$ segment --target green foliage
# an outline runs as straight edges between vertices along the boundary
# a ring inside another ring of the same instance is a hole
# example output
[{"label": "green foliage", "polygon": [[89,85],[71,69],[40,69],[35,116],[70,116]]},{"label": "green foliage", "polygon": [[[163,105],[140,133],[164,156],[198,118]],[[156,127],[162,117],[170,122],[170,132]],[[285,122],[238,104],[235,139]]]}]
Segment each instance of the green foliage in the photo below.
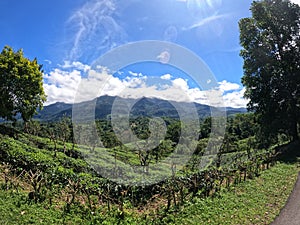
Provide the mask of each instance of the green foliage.
[{"label": "green foliage", "polygon": [[[27,220],[27,214],[33,205],[42,209],[37,209],[42,215],[44,206],[54,218],[55,222],[64,223],[74,215],[74,219],[69,224],[75,223],[83,224],[87,223],[112,224],[147,224],[178,223],[178,216],[186,213],[185,208],[189,208],[191,212],[200,214],[202,219],[192,219],[197,223],[211,217],[215,211],[209,212],[201,207],[204,213],[199,213],[198,208],[192,208],[191,203],[204,202],[208,204],[214,199],[218,199],[244,181],[256,179],[274,164],[280,152],[277,147],[265,150],[258,148],[259,140],[253,136],[256,132],[257,126],[256,116],[252,114],[245,114],[229,118],[225,139],[220,151],[209,154],[205,154],[209,139],[191,140],[187,137],[179,144],[174,142],[171,135],[188,128],[193,124],[184,124],[172,119],[165,119],[168,136],[161,140],[156,148],[148,151],[145,146],[147,140],[142,140],[137,143],[132,142],[123,145],[118,143],[112,148],[84,145],[77,146],[66,141],[74,141],[71,136],[65,137],[62,131],[70,131],[72,127],[68,119],[49,124],[42,124],[30,122],[27,126],[29,133],[17,132],[15,128],[7,129],[0,125],[0,156],[3,163],[0,167],[3,183],[0,187],[10,193],[16,204],[12,206],[12,211],[17,213],[24,213],[23,217],[16,216],[13,221],[17,224]],[[130,171],[130,167],[144,163],[150,165],[167,157],[176,150],[179,161],[189,152],[189,148],[197,148],[187,165],[181,170],[176,169],[176,159],[169,163],[167,161],[164,168],[150,167],[154,171],[165,175],[167,171],[171,176],[157,183],[147,177],[147,168],[142,176],[145,185],[135,186],[134,181],[140,182],[140,178]],[[101,140],[108,139],[112,131],[109,121],[98,121],[98,131],[102,132]],[[139,117],[140,124],[144,124],[141,130],[134,128],[142,134],[149,129],[146,122]],[[29,204],[28,211],[16,212],[13,208],[23,206]],[[128,179],[134,182],[129,185],[118,184],[120,177],[124,180]],[[25,195],[14,195],[15,192],[24,193],[21,187],[29,189]],[[204,162],[212,163],[200,170],[199,165]],[[81,138],[88,139],[91,134],[94,139],[94,134],[85,133]],[[140,155],[147,152],[148,157],[146,162]],[[206,127],[199,128],[207,133],[209,118]],[[59,212],[55,215],[51,213],[54,208]],[[48,134],[53,134],[55,139],[47,137]],[[222,202],[225,208],[230,203]],[[45,215],[45,223],[50,223]],[[100,176],[93,169],[101,172]],[[102,177],[116,178],[111,180]],[[82,156],[88,156],[84,161]],[[86,124],[81,124],[83,129]],[[211,222],[218,223],[215,219]],[[36,134],[41,136],[32,136]]]},{"label": "green foliage", "polygon": [[230,225],[235,224],[270,224],[279,213],[280,209],[284,205],[286,200],[292,189],[297,176],[298,171],[295,167],[295,165],[287,164],[277,164],[275,167],[265,172],[258,178],[235,186],[232,190],[223,192],[220,198],[210,199],[212,198],[196,198],[190,202],[186,203],[182,210],[178,213],[174,213],[166,216],[164,224],[170,223],[175,224],[226,224]]},{"label": "green foliage", "polygon": [[[137,224],[239,224],[268,224],[272,222],[281,209],[290,193],[297,176],[298,171],[295,164],[279,163],[269,170],[262,173],[260,177],[235,186],[230,190],[223,189],[221,196],[213,199],[211,198],[196,197],[184,203],[180,208],[171,207],[167,213],[163,208],[145,213],[135,213],[131,211],[131,207],[125,204],[124,218],[120,219],[120,210],[113,203],[109,211],[103,206],[98,207],[91,213],[79,205],[74,203],[67,213],[63,208],[42,203],[28,202],[26,193],[17,193],[0,190],[0,220],[1,224],[28,224],[32,223],[37,224]],[[135,192],[140,193],[141,188],[136,188]],[[81,183],[86,187],[86,183]],[[174,185],[174,189],[178,188]]]},{"label": "green foliage", "polygon": [[276,138],[278,133],[284,133],[290,136],[295,140],[299,138],[297,130],[300,116],[300,78],[299,74],[300,58],[300,8],[297,4],[293,4],[289,1],[283,0],[264,0],[253,2],[251,7],[252,17],[241,19],[239,23],[240,31],[240,42],[243,48],[240,54],[244,60],[244,74],[242,81],[246,88],[245,97],[250,99],[248,106],[249,109],[255,111],[259,118],[264,138]]},{"label": "green foliage", "polygon": [[[53,149],[39,149],[24,136],[22,137],[20,134],[20,141],[12,138],[7,138],[0,140],[0,150],[1,160],[10,164],[17,168],[23,169],[27,171],[31,170],[34,171],[40,170],[45,173],[55,174],[56,182],[65,182],[65,179],[72,176],[76,173],[91,171],[88,165],[83,159],[77,159],[70,157],[63,153],[64,146],[58,145],[62,152],[58,152],[54,158],[53,155]],[[39,139],[45,141],[45,139]]]},{"label": "green foliage", "polygon": [[[99,136],[99,141],[101,141],[104,147],[111,148],[121,145],[120,141],[119,141],[114,132],[110,122],[106,121],[101,121],[103,122],[98,121],[97,123],[98,127],[97,126],[100,135]],[[95,142],[95,146],[98,143],[94,141],[98,141],[96,140],[94,140],[97,135],[93,134],[86,138],[92,138],[90,142]]]},{"label": "green foliage", "polygon": [[5,46],[0,55],[0,117],[10,120],[15,120],[17,115],[20,114],[23,120],[26,121],[30,120],[36,112],[37,108],[42,108],[46,97],[43,88],[43,73],[41,69],[41,65],[38,64],[36,59],[31,61],[24,57],[22,49],[16,52],[15,53],[11,47]]}]

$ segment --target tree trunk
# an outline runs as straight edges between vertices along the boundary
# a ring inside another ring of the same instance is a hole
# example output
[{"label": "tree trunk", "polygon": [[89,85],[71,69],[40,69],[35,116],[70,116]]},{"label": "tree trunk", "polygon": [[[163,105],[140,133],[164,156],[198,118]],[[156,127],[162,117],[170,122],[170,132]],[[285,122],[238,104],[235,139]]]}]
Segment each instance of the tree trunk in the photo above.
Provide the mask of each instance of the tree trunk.
[{"label": "tree trunk", "polygon": [[291,128],[292,137],[292,141],[298,141],[299,140],[298,129],[298,123],[296,122],[294,122]]}]

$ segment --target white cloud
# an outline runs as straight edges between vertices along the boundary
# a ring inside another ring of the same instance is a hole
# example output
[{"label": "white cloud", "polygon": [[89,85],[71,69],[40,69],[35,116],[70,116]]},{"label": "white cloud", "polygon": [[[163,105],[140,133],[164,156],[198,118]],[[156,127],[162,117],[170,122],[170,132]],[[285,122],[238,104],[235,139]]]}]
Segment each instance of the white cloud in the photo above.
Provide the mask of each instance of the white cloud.
[{"label": "white cloud", "polygon": [[89,70],[90,70],[90,66],[77,61],[73,62],[68,61],[64,61],[64,64],[60,66],[62,67],[60,68],[67,69],[73,68],[71,69],[76,69],[86,72]]},{"label": "white cloud", "polygon": [[169,52],[168,51],[164,51],[160,53],[157,57],[157,58],[161,63],[165,64],[169,62],[170,58],[171,57]]},{"label": "white cloud", "polygon": [[47,59],[43,60],[50,65],[52,64],[52,61]]},{"label": "white cloud", "polygon": [[190,88],[189,87],[187,83],[187,80],[185,80],[181,78],[176,78],[176,79],[172,81],[173,86],[176,88],[180,88],[182,90],[186,91]]},{"label": "white cloud", "polygon": [[232,91],[240,89],[240,85],[238,84],[229,82],[225,80],[222,81],[217,83],[221,86],[219,86],[219,90],[223,92],[222,93],[229,91]]},{"label": "white cloud", "polygon": [[296,4],[300,5],[300,0],[289,0],[292,2]]},{"label": "white cloud", "polygon": [[44,88],[45,92],[47,95],[47,103],[45,104],[51,104],[57,102],[63,102],[70,103],[74,102],[74,97],[76,93],[78,84],[80,83],[81,79],[81,75],[80,71],[76,70],[74,70],[70,72],[63,71],[59,69],[55,69],[55,70],[49,73],[44,75]]},{"label": "white cloud", "polygon": [[134,88],[138,88],[145,87],[146,85],[145,80],[148,78],[145,76],[141,77],[133,77],[135,78],[130,77],[126,77],[124,81],[123,82],[123,83],[125,87]]},{"label": "white cloud", "polygon": [[160,78],[164,80],[169,80],[173,77],[169,74],[165,74],[164,76],[163,74]]},{"label": "white cloud", "polygon": [[78,102],[90,100],[95,98],[101,95],[107,95],[116,96],[124,87],[124,81],[123,81],[118,78],[113,76],[104,68],[102,68],[102,70],[98,72],[91,70],[89,71],[88,78],[83,78],[78,86],[76,95],[75,102]]},{"label": "white cloud", "polygon": [[245,90],[245,88],[243,88],[243,89],[223,95],[223,98],[226,106],[234,107],[235,108],[246,107],[248,100],[244,98],[243,98]]},{"label": "white cloud", "polygon": [[216,20],[222,19],[229,16],[230,15],[225,14],[219,15],[215,14],[213,15],[200,20],[188,27],[183,28],[183,30],[189,30],[203,26],[212,22]]},{"label": "white cloud", "polygon": [[[101,95],[106,95],[135,98],[146,97],[155,97],[168,100],[195,102],[215,106],[245,107],[248,101],[243,98],[244,89],[241,88],[239,84],[229,82],[225,80],[218,83],[219,86],[212,90],[201,90],[195,87],[193,88],[189,87],[187,80],[180,78],[172,79],[171,74],[166,74],[160,77],[161,83],[159,81],[155,82],[151,81],[150,77],[143,75],[128,77],[121,79],[112,75],[104,68],[99,68],[98,71],[88,69],[88,78],[82,78],[84,71],[82,70],[72,69],[71,71],[67,71],[60,69],[55,69],[48,74],[43,75],[45,82],[44,87],[45,91],[48,96],[47,104],[51,104],[57,102],[62,102],[71,103],[85,101],[93,99]],[[84,68],[78,63],[69,63],[65,65],[80,65],[79,67]],[[68,69],[72,67],[64,66]]]},{"label": "white cloud", "polygon": [[116,7],[113,0],[89,0],[80,8],[73,13],[68,20],[66,24],[66,28],[70,36],[66,37],[71,44],[69,53],[67,57],[72,61],[77,60],[82,57],[90,59],[90,58],[94,59],[95,55],[98,56],[100,51],[106,51],[114,47],[119,43],[123,43],[126,38],[126,33],[124,30],[113,17]]},{"label": "white cloud", "polygon": [[144,75],[142,73],[138,73],[131,71],[128,72],[128,73],[133,76],[140,77]]}]

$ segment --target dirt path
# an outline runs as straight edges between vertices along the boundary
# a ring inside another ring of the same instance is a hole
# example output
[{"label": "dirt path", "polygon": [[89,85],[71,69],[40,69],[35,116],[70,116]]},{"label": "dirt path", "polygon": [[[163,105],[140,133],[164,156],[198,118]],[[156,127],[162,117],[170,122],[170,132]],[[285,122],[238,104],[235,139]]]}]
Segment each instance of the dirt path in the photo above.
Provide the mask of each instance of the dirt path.
[{"label": "dirt path", "polygon": [[298,178],[295,185],[293,190],[287,201],[286,205],[284,207],[281,211],[279,215],[271,225],[300,225],[300,174],[299,172],[298,177]]}]

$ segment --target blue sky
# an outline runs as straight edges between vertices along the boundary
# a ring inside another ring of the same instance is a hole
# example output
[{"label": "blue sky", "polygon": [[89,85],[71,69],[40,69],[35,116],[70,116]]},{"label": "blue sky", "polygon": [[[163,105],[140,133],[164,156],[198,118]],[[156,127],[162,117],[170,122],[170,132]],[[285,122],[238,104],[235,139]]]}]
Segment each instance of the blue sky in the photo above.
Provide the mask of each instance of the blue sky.
[{"label": "blue sky", "polygon": [[[32,58],[37,57],[39,63],[43,64],[44,72],[45,89],[48,96],[47,104],[53,103],[57,101],[74,102],[74,96],[78,85],[90,70],[90,65],[99,57],[103,55],[108,51],[122,45],[133,42],[147,40],[168,41],[184,47],[190,50],[200,57],[209,67],[216,79],[225,101],[226,106],[240,107],[245,105],[247,101],[242,98],[243,90],[241,83],[241,78],[243,74],[242,66],[243,62],[239,54],[240,49],[239,40],[238,22],[241,18],[250,16],[249,8],[252,1],[248,0],[121,0],[28,0],[24,1],[14,0],[0,0],[0,47],[3,48],[6,44],[12,46],[15,50],[23,48],[26,57]],[[188,78],[184,78],[178,71],[170,69],[165,71],[141,64],[135,67],[131,66],[122,76],[108,71],[102,71],[105,77],[115,84],[125,85],[136,88],[135,84],[139,83],[141,87],[148,89],[145,93],[150,93],[154,81],[148,78],[155,76],[162,77],[169,82],[170,87],[176,84],[190,93],[196,93],[195,88]],[[107,87],[105,94],[116,94],[113,90],[121,87]],[[198,99],[201,104],[200,98],[192,97],[192,101]],[[202,94],[197,89],[198,97]]]},{"label": "blue sky", "polygon": [[[40,63],[45,64],[44,60],[51,60],[54,67],[58,64],[62,64],[64,60],[73,60],[88,64],[97,57],[113,47],[127,42],[143,40],[169,40],[186,47],[197,53],[209,66],[220,80],[231,76],[233,81],[239,82],[241,74],[241,59],[238,55],[239,44],[237,23],[240,18],[249,16],[250,0],[228,0],[212,0],[208,1],[202,0],[183,1],[169,0],[155,0],[149,1],[139,0],[114,1],[106,0],[102,1],[66,0],[43,1],[33,0],[24,1],[10,0],[1,0],[0,5],[2,12],[0,16],[1,35],[0,46],[9,45],[16,49],[23,48],[29,58],[37,57]],[[98,15],[104,17],[96,29],[86,28],[82,35],[82,42],[76,45],[74,40],[80,29],[80,23],[86,23],[85,26],[94,26],[98,21],[92,19]],[[211,21],[197,27],[197,24],[210,17]],[[116,10],[109,9],[108,2],[114,2]],[[107,2],[101,7],[99,3],[99,9],[95,9],[98,2]],[[213,7],[209,6],[206,2],[212,2]],[[98,51],[91,51],[96,45]],[[223,65],[220,65],[220,58],[222,58]],[[106,40],[107,36],[110,35],[110,40]],[[87,36],[94,37],[87,40]]]}]

